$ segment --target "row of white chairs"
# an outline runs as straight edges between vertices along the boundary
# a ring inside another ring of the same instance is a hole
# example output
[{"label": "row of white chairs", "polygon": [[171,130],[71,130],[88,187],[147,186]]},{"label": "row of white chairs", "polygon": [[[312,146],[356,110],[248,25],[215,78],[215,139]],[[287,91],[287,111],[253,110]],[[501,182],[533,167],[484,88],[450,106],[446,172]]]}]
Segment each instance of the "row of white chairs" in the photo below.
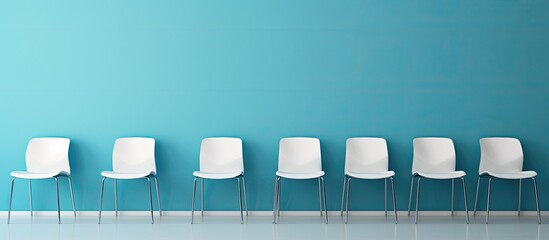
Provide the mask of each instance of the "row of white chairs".
[{"label": "row of white chairs", "polygon": [[[243,197],[246,214],[248,216],[247,194],[244,173],[242,142],[240,138],[227,137],[203,138],[200,149],[200,164],[199,171],[192,172],[195,177],[193,186],[191,223],[193,224],[197,183],[200,179],[201,214],[204,215],[204,179],[212,180],[221,179],[237,179],[241,222],[244,222],[243,205]],[[273,207],[273,223],[278,223],[280,213],[281,179],[303,180],[308,179],[318,180],[320,213],[328,224],[326,201],[326,190],[321,158],[320,139],[305,137],[292,137],[280,139],[278,167],[276,174]],[[345,168],[340,212],[346,224],[348,220],[351,179],[382,179],[385,184],[385,215],[387,215],[387,180],[391,181],[392,199],[395,223],[398,221],[393,177],[396,173],[389,170],[387,143],[384,138],[359,137],[347,139],[346,147]],[[102,177],[99,212],[99,224],[101,219],[104,186],[107,179],[113,179],[116,216],[118,215],[117,192],[117,180],[136,179],[147,179],[148,186],[151,220],[154,224],[154,219],[151,182],[154,180],[159,213],[162,217],[162,212],[155,160],[155,139],[142,137],[118,138],[114,145],[112,158],[113,170],[100,173]],[[451,180],[452,188],[451,214],[454,214],[454,181],[461,178],[462,183],[467,224],[469,220],[465,178],[466,172],[456,170],[456,156],[453,142],[450,138],[430,137],[413,139],[413,151],[412,178],[408,207],[408,216],[410,216],[414,182],[416,182],[415,217],[416,224],[418,218],[420,183],[422,179],[442,180]],[[474,214],[476,214],[477,201],[481,179],[488,178],[486,224],[489,220],[490,197],[492,178],[519,180],[519,200],[518,213],[520,216],[522,179],[532,179],[536,203],[538,222],[541,223],[536,177],[537,173],[533,171],[523,171],[523,153],[520,141],[515,138],[492,137],[480,139],[481,155],[475,200]],[[28,145],[26,155],[26,171],[15,171],[11,173],[12,178],[8,214],[8,224],[10,221],[14,179],[27,179],[29,188],[30,212],[32,217],[32,180],[41,179],[55,179],[56,185],[58,222],[61,223],[60,212],[58,178],[65,176],[68,180],[73,212],[76,217],[68,154],[70,139],[48,137],[31,139]]]}]

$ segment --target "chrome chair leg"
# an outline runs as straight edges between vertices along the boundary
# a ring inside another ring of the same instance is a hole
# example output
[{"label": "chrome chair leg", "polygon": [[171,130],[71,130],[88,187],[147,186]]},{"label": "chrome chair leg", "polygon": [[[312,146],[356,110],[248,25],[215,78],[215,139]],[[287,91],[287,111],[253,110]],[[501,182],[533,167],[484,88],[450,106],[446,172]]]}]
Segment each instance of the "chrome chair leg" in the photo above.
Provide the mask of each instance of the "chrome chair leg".
[{"label": "chrome chair leg", "polygon": [[29,195],[30,212],[30,216],[33,216],[33,208],[32,191],[32,186],[31,179],[28,179]]},{"label": "chrome chair leg", "polygon": [[241,176],[242,180],[243,190],[244,195],[244,199],[246,215],[247,216],[249,215],[248,211],[248,207],[247,192],[246,184],[244,175]]},{"label": "chrome chair leg", "polygon": [[479,176],[477,181],[477,185],[475,198],[474,207],[473,216],[476,216],[477,208],[478,196],[480,184],[481,178],[481,176]]},{"label": "chrome chair leg", "polygon": [[396,205],[396,197],[395,193],[394,182],[393,177],[390,177],[391,185],[392,195],[393,209],[395,217],[395,224],[399,223],[398,222],[398,217]]},{"label": "chrome chair leg", "polygon": [[518,197],[518,216],[522,215],[521,214],[521,201],[522,179],[519,179]]},{"label": "chrome chair leg", "polygon": [[384,209],[385,213],[384,213],[387,218],[387,204],[388,200],[387,193],[387,178],[385,178],[384,181],[384,200],[385,198],[384,205]]},{"label": "chrome chair leg", "polygon": [[347,175],[345,175],[344,178],[343,183],[342,190],[341,205],[340,216],[343,216],[344,205],[345,199],[346,183],[347,179]]},{"label": "chrome chair leg", "polygon": [[322,200],[322,196],[321,181],[319,177],[318,180],[318,185],[319,201],[319,206],[320,216],[323,216],[323,209]]},{"label": "chrome chair leg", "polygon": [[486,218],[485,223],[488,224],[489,220],[489,215],[490,197],[491,189],[492,177],[490,177],[488,181],[488,186],[487,201],[486,214]]},{"label": "chrome chair leg", "polygon": [[346,203],[346,207],[345,224],[347,224],[348,220],[349,213],[348,209],[349,207],[350,189],[351,177],[348,177],[347,181],[346,196],[347,194]]},{"label": "chrome chair leg", "polygon": [[275,183],[273,195],[273,224],[275,224],[276,218],[276,196],[277,180],[278,179],[276,176],[275,181]]},{"label": "chrome chair leg", "polygon": [[118,216],[118,204],[117,183],[117,179],[113,179],[114,196],[114,204],[115,212],[115,216]]},{"label": "chrome chair leg", "polygon": [[149,204],[151,216],[151,224],[154,224],[154,218],[153,207],[152,194],[152,190],[151,181],[150,177],[146,177],[148,186],[149,198]]},{"label": "chrome chair leg", "polygon": [[464,197],[464,202],[466,214],[466,223],[469,224],[469,214],[468,209],[467,192],[466,185],[464,177],[461,178],[462,181]]},{"label": "chrome chair leg", "polygon": [[407,215],[410,216],[411,204],[412,200],[413,190],[414,181],[415,177],[413,176],[412,176],[411,180],[409,196],[408,211]]},{"label": "chrome chair leg", "polygon": [[192,197],[192,201],[191,218],[191,224],[193,224],[194,220],[194,212],[195,206],[194,208],[195,203],[196,187],[196,183],[198,179],[199,178],[195,177],[193,187]]},{"label": "chrome chair leg", "polygon": [[11,211],[12,202],[13,192],[15,178],[12,178],[10,190],[10,197],[8,209],[8,215],[7,224],[9,224],[10,223]]},{"label": "chrome chair leg", "polygon": [[157,198],[157,202],[159,214],[161,217],[163,214],[161,206],[161,199],[160,201],[161,197],[160,196],[159,185],[158,181],[157,176],[153,176],[153,177],[155,181],[155,185]]},{"label": "chrome chair leg", "polygon": [[455,183],[454,179],[450,180],[452,181],[451,198],[451,216],[454,216],[454,197],[455,187]]},{"label": "chrome chair leg", "polygon": [[280,176],[278,180],[278,184],[277,201],[277,221],[280,217],[281,211],[280,212],[281,192],[281,178]]},{"label": "chrome chair leg", "polygon": [[537,183],[535,176],[534,178],[532,178],[534,186],[535,197],[536,203],[536,207],[538,220],[538,224],[541,224],[541,216],[539,206],[539,199]]},{"label": "chrome chair leg", "polygon": [[418,213],[419,198],[420,192],[420,183],[421,177],[418,177],[417,184],[416,197],[416,201],[415,205],[416,203],[415,216],[415,222],[417,225]]},{"label": "chrome chair leg", "polygon": [[67,181],[68,179],[70,193],[71,197],[71,201],[73,210],[73,215],[76,216],[76,210],[74,198],[74,194],[73,189],[72,180],[70,176],[67,176]]},{"label": "chrome chair leg", "polygon": [[54,178],[56,185],[56,189],[57,205],[58,221],[59,225],[61,222],[60,211],[60,207],[59,192],[59,188],[58,179],[59,178],[55,177]]},{"label": "chrome chair leg", "polygon": [[106,178],[107,177],[103,177],[101,186],[100,197],[99,215],[98,225],[99,224],[101,223],[102,204],[103,200],[104,185]]},{"label": "chrome chair leg", "polygon": [[237,179],[238,194],[239,202],[239,207],[241,219],[241,224],[243,224],[243,218],[244,220],[243,216],[242,201],[242,193],[240,179],[239,177],[235,178]]},{"label": "chrome chair leg", "polygon": [[323,189],[321,190],[323,190],[324,200],[323,204],[324,206],[325,216],[326,224],[328,224],[328,220],[327,207],[327,201],[326,197],[327,199],[326,186],[325,181],[323,177],[321,177],[322,185]]},{"label": "chrome chair leg", "polygon": [[201,204],[201,216],[204,216],[204,180],[203,178],[199,179],[201,180],[201,184],[200,188],[201,190],[200,194]]}]

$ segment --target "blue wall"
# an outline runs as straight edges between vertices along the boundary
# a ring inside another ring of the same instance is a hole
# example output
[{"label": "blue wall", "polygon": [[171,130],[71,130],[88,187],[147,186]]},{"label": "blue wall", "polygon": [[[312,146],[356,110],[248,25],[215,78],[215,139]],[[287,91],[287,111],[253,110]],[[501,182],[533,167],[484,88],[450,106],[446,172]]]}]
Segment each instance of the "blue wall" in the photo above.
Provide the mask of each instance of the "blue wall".
[{"label": "blue wall", "polygon": [[[391,168],[396,171],[398,209],[406,209],[410,177],[413,138],[420,136],[448,136],[455,140],[459,168],[468,171],[469,201],[473,201],[479,160],[479,138],[486,136],[514,136],[522,139],[526,159],[525,168],[539,171],[541,207],[549,209],[549,143],[546,138],[549,128],[549,3],[540,1],[251,1],[2,1],[0,9],[0,210],[7,210],[11,170],[24,170],[24,154],[28,139],[40,136],[65,136],[73,139],[70,153],[78,210],[97,210],[102,170],[110,170],[112,146],[116,138],[126,136],[149,136],[157,138],[157,162],[164,209],[169,210],[190,210],[193,169],[197,170],[200,139],[211,136],[237,136],[243,139],[251,210],[271,210],[279,139],[288,136],[315,136],[321,139],[330,210],[339,208],[343,168],[345,139],[354,136],[380,136],[388,139]],[[284,184],[283,209],[314,210],[318,208],[316,181]],[[210,210],[237,210],[236,182],[206,183],[206,208]],[[351,202],[352,209],[383,210],[383,182],[357,183]],[[424,181],[422,210],[448,210],[450,205],[450,182],[438,183]],[[121,210],[147,210],[148,206],[144,180],[119,184]],[[516,210],[516,182],[494,182],[493,210]],[[55,200],[53,180],[34,184],[37,210],[54,210]],[[25,181],[16,182],[14,210],[26,210],[28,206]],[[524,186],[524,209],[534,210],[531,184]],[[61,188],[63,209],[71,209],[66,187]],[[112,209],[112,187],[108,185],[106,208]],[[456,207],[463,210],[463,199],[456,196]],[[479,199],[484,207],[484,193]]]}]

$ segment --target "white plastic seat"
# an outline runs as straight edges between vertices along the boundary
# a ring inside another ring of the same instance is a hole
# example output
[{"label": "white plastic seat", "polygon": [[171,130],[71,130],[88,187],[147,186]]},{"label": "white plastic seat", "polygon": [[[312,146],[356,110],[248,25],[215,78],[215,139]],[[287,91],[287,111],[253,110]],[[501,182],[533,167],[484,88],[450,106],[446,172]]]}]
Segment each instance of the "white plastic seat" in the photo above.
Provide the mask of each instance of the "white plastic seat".
[{"label": "white plastic seat", "polygon": [[454,172],[442,173],[435,173],[417,172],[416,174],[422,177],[433,179],[451,179],[460,178],[466,176],[466,173],[463,171],[452,171]]},{"label": "white plastic seat", "polygon": [[466,174],[464,171],[456,171],[456,158],[454,145],[452,140],[448,138],[434,137],[423,137],[413,139],[413,152],[412,175],[412,179],[410,187],[410,192],[408,208],[408,216],[410,216],[410,212],[413,192],[414,179],[417,179],[416,199],[415,220],[417,224],[420,187],[420,182],[422,178],[437,180],[451,180],[452,184],[451,213],[452,217],[454,213],[454,179],[461,179],[463,188],[465,210],[466,212],[466,222],[469,223],[469,216],[468,212],[466,184],[464,178]]},{"label": "white plastic seat", "polygon": [[276,176],[289,179],[315,179],[321,177],[325,175],[325,173],[324,171],[320,171],[307,173],[290,173],[278,171],[276,172]]},{"label": "white plastic seat", "polygon": [[517,180],[523,179],[532,178],[537,176],[537,172],[533,171],[524,171],[513,173],[494,173],[487,171],[481,174],[484,175],[489,175],[498,178],[502,179]]},{"label": "white plastic seat", "polygon": [[31,179],[43,179],[52,178],[59,175],[67,175],[67,173],[63,171],[52,172],[48,173],[38,173],[23,171],[14,171],[10,173],[11,176],[16,178]]},{"label": "white plastic seat", "polygon": [[373,173],[361,173],[349,172],[345,172],[346,175],[354,178],[363,179],[373,180],[378,179],[383,179],[392,177],[396,174],[395,173],[394,171],[383,171],[385,172]]},{"label": "white plastic seat", "polygon": [[60,211],[59,192],[58,177],[67,177],[69,186],[74,217],[76,214],[73,191],[72,188],[72,182],[70,174],[70,168],[68,155],[70,142],[70,139],[66,138],[50,137],[44,137],[42,138],[34,138],[29,141],[26,152],[26,171],[14,171],[10,174],[13,178],[11,183],[8,213],[8,225],[10,222],[11,210],[13,190],[15,179],[27,179],[28,181],[30,205],[30,215],[33,216],[32,197],[32,180],[45,179],[54,179],[56,183],[57,209],[58,215],[58,223],[61,223]]},{"label": "white plastic seat", "polygon": [[350,184],[352,179],[359,179],[370,180],[383,179],[385,186],[385,215],[387,215],[387,205],[388,201],[387,196],[387,179],[391,180],[393,203],[393,207],[395,218],[395,223],[399,222],[397,217],[394,186],[393,176],[395,175],[394,171],[388,171],[388,152],[386,140],[382,138],[366,137],[357,137],[355,138],[350,138],[346,140],[345,173],[342,191],[341,210],[340,214],[343,216],[344,205],[346,213],[345,218],[345,224],[348,220],[348,210],[349,202]]},{"label": "white plastic seat", "polygon": [[280,215],[281,178],[298,180],[313,179],[318,179],[319,195],[320,213],[321,217],[323,215],[322,211],[325,210],[325,220],[328,224],[328,220],[326,204],[326,195],[324,179],[324,171],[322,171],[320,141],[318,138],[302,137],[281,138],[279,145],[279,151],[278,170],[276,173],[273,212],[274,223],[276,224]]},{"label": "white plastic seat", "polygon": [[538,223],[541,223],[541,219],[536,178],[537,174],[535,171],[523,171],[523,164],[524,160],[521,142],[517,138],[499,137],[489,137],[480,139],[481,157],[479,167],[479,176],[477,182],[477,188],[475,198],[474,215],[476,215],[477,203],[481,178],[488,178],[488,183],[486,215],[486,224],[489,220],[490,196],[492,179],[495,178],[510,180],[519,180],[518,207],[518,214],[520,217],[521,209],[521,199],[522,179],[532,179],[534,187],[534,191],[537,209]]},{"label": "white plastic seat", "polygon": [[239,172],[221,173],[210,173],[198,171],[194,171],[193,174],[193,176],[200,178],[209,179],[229,179],[238,177],[243,174],[241,173],[243,172]]},{"label": "white plastic seat", "polygon": [[115,179],[135,179],[144,178],[152,174],[151,172],[133,173],[125,173],[109,171],[103,171],[102,173],[101,171],[101,176],[108,178]]},{"label": "white plastic seat", "polygon": [[192,211],[191,223],[194,223],[194,205],[196,190],[196,183],[200,178],[201,184],[201,191],[200,195],[201,203],[201,215],[204,216],[204,179],[214,180],[229,179],[237,179],[240,212],[241,216],[241,223],[245,222],[242,209],[242,194],[241,187],[243,188],[243,192],[246,212],[246,216],[248,216],[248,208],[246,187],[244,175],[244,167],[242,141],[240,138],[228,137],[214,137],[212,138],[206,138],[202,140],[200,148],[200,162],[199,171],[192,172],[195,177],[193,186]]},{"label": "white plastic seat", "polygon": [[115,141],[112,158],[113,171],[105,171],[101,172],[102,180],[100,196],[99,219],[98,223],[101,223],[101,219],[103,196],[105,181],[107,179],[113,179],[114,194],[115,202],[115,215],[118,216],[118,207],[117,180],[146,179],[148,184],[149,201],[151,216],[151,222],[154,223],[153,204],[152,200],[151,179],[155,179],[155,185],[156,189],[158,209],[160,216],[162,216],[162,214],[159,187],[158,186],[158,180],[156,176],[155,149],[155,138],[137,137],[130,137],[126,138],[120,138]]}]

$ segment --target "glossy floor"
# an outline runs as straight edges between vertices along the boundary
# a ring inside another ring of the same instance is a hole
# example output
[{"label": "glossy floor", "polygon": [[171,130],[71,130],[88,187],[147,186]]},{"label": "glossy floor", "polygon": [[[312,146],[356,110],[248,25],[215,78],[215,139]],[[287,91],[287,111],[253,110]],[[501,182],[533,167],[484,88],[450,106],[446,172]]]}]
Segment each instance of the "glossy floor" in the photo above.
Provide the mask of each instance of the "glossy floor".
[{"label": "glossy floor", "polygon": [[549,224],[537,224],[535,217],[505,217],[497,216],[491,217],[491,224],[484,224],[484,218],[479,216],[472,218],[471,224],[465,224],[463,216],[449,217],[442,217],[422,216],[418,224],[413,224],[413,218],[401,217],[399,224],[393,224],[393,218],[377,217],[351,216],[347,225],[343,224],[339,216],[331,216],[329,225],[322,223],[320,217],[282,216],[279,224],[272,224],[272,218],[265,216],[250,216],[246,224],[240,224],[239,216],[211,216],[195,218],[195,224],[190,224],[190,217],[172,216],[157,217],[154,225],[149,223],[150,218],[143,216],[121,216],[117,218],[112,216],[105,216],[101,225],[97,224],[97,217],[91,216],[80,216],[75,219],[71,217],[63,217],[63,224],[57,224],[56,216],[36,216],[32,218],[27,216],[13,216],[11,224],[0,224],[0,239],[15,239],[19,240],[32,239],[147,239],[221,239],[225,240],[238,239],[279,239],[283,240],[304,239],[444,239],[495,239],[499,240],[510,239],[549,239]]}]

